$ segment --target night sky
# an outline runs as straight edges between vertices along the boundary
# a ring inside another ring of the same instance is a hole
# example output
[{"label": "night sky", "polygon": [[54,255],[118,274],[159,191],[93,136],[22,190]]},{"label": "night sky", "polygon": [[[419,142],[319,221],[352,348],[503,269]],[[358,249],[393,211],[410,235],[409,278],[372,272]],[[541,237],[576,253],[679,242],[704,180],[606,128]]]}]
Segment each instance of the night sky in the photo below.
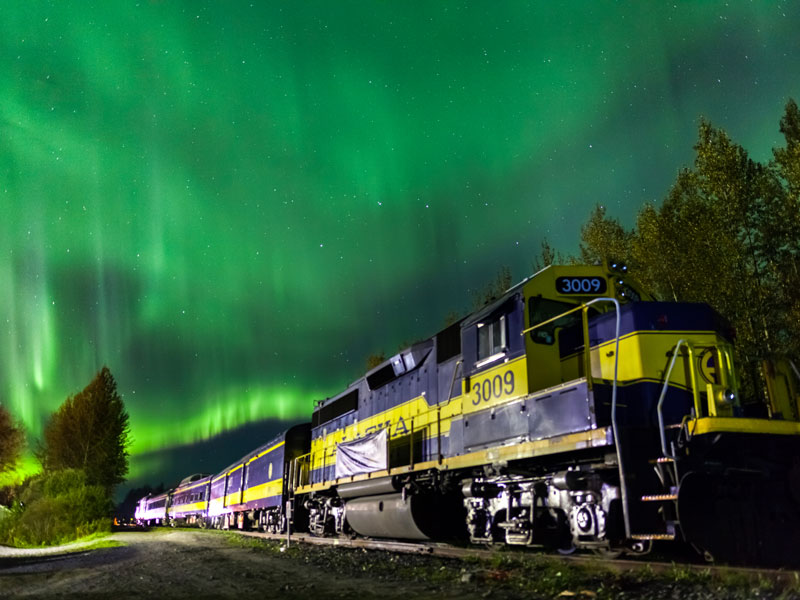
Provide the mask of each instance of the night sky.
[{"label": "night sky", "polygon": [[[448,312],[468,309],[470,293],[508,264],[518,280],[529,273],[544,237],[561,251],[575,252],[581,224],[597,202],[628,226],[644,202],[661,202],[680,167],[690,164],[700,116],[723,128],[761,161],[783,142],[777,126],[788,97],[800,98],[800,3],[635,2],[297,2],[44,2],[13,0],[0,7],[0,400],[27,426],[33,444],[50,412],[86,385],[104,363],[114,374],[132,420],[131,479],[161,478],[168,456],[187,456],[187,445],[216,439],[214,471],[246,449],[220,444],[241,426],[252,435],[256,423],[265,423],[264,435],[309,415],[314,401],[334,394],[363,371],[367,355],[437,332]],[[199,470],[180,463],[179,473]]]}]

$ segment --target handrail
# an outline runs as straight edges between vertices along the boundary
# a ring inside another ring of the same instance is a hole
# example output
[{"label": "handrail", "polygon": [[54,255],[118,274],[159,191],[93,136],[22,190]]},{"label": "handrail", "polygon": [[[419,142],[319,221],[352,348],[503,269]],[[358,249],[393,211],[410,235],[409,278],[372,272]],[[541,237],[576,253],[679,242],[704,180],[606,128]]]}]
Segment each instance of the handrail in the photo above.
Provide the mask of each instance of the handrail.
[{"label": "handrail", "polygon": [[[440,464],[442,460],[441,441],[441,398],[437,397],[437,402],[436,406],[437,414],[437,459]],[[460,368],[463,369],[463,360],[458,360],[454,366],[446,402],[447,401],[449,403],[452,397],[452,391],[454,386],[457,373]]]},{"label": "handrail", "polygon": [[310,476],[312,456],[311,452],[298,456],[292,460],[294,466],[293,475],[290,483],[292,493],[299,487],[306,484],[300,480],[306,475]]},{"label": "handrail", "polygon": [[791,359],[787,359],[789,364],[797,377],[799,382],[800,382],[800,371],[793,361]]},{"label": "handrail", "polygon": [[[458,360],[455,365],[453,371],[450,384],[447,399],[448,403],[452,397],[452,391],[455,383],[456,375],[458,371],[462,366],[463,360]],[[441,405],[441,398],[437,398],[437,405]]]},{"label": "handrail", "polygon": [[662,456],[673,459],[677,458],[666,450],[666,433],[663,415],[663,405],[668,387],[668,385],[681,345],[686,345],[689,352],[690,360],[690,365],[692,361],[691,356],[691,348],[688,342],[682,338],[677,343],[673,351],[673,354],[664,377],[664,382],[657,406],[657,413],[659,424],[659,429],[661,444]]},{"label": "handrail", "polygon": [[[614,303],[616,316],[614,362],[614,374],[612,385],[611,423],[617,455],[618,467],[620,479],[620,489],[623,511],[623,519],[627,538],[631,536],[630,525],[630,518],[627,497],[627,486],[625,476],[624,464],[618,430],[616,413],[617,407],[617,389],[619,354],[619,344],[621,325],[620,303],[616,298],[606,297],[600,297],[579,305],[572,309],[525,329],[521,332],[522,336],[531,331],[555,321],[578,310],[582,311],[583,330],[585,337],[584,349],[588,356],[591,351],[591,345],[588,336],[588,307],[596,303],[605,302]],[[586,361],[586,371],[587,385],[591,391],[592,385],[591,362],[590,357]]]}]

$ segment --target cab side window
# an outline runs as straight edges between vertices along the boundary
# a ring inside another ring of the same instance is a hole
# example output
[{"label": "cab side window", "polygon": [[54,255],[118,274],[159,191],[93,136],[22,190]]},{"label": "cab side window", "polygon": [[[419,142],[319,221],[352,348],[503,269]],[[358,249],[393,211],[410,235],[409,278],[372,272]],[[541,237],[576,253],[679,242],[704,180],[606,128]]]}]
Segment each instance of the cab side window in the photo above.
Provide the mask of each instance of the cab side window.
[{"label": "cab side window", "polygon": [[478,324],[478,361],[481,361],[504,352],[507,347],[506,319],[505,315],[501,315],[490,321]]}]

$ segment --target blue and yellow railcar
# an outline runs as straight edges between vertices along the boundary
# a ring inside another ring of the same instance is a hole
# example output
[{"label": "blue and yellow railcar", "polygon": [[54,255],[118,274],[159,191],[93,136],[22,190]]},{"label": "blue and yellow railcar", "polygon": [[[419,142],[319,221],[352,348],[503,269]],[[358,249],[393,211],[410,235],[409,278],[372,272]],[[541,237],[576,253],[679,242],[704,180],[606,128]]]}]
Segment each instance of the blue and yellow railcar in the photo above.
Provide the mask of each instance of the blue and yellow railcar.
[{"label": "blue and yellow railcar", "polygon": [[177,487],[170,492],[170,501],[167,508],[167,517],[169,524],[173,526],[186,525],[197,525],[204,528],[207,523],[211,476],[203,474],[194,474],[183,479]]},{"label": "blue and yellow railcar", "polygon": [[170,490],[162,493],[154,495],[149,494],[141,499],[138,503],[135,512],[135,518],[138,524],[145,526],[158,525],[166,524],[167,520],[167,510],[170,499]]},{"label": "blue and yellow railcar", "polygon": [[286,511],[286,471],[293,460],[307,451],[309,443],[309,425],[303,424],[291,428],[234,463],[210,479],[208,518],[212,525],[219,528],[237,528],[256,527],[275,533],[285,530],[287,520]]}]

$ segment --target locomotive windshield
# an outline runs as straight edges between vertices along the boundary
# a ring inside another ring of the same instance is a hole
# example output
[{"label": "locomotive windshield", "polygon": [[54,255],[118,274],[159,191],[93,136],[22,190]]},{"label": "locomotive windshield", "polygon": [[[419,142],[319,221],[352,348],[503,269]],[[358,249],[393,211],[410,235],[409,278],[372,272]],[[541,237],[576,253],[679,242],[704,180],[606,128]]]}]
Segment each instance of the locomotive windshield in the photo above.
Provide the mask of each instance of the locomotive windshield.
[{"label": "locomotive windshield", "polygon": [[[529,321],[532,326],[562,314],[576,307],[576,305],[540,297],[529,299]],[[555,341],[555,333],[557,328],[571,327],[579,324],[581,320],[581,311],[575,311],[530,332],[532,341],[539,344],[552,345]],[[590,316],[599,314],[594,308],[589,307]]]}]

